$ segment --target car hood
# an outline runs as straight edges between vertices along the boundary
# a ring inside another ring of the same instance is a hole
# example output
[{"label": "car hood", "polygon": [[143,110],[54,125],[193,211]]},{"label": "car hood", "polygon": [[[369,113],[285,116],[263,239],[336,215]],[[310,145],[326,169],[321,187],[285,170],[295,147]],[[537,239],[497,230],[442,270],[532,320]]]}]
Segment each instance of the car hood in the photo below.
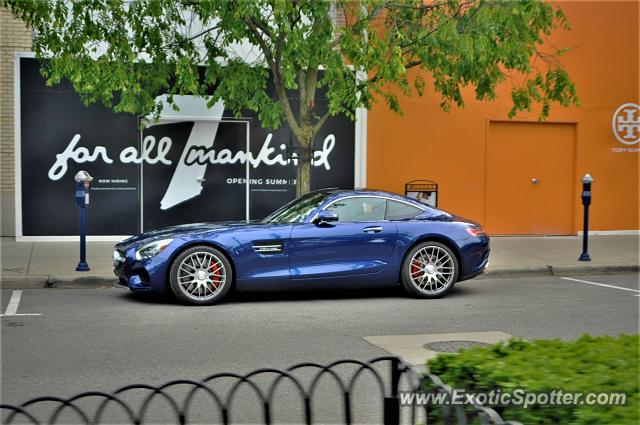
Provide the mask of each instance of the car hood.
[{"label": "car hood", "polygon": [[224,230],[239,227],[244,227],[250,225],[258,225],[261,223],[241,221],[235,221],[233,222],[201,223],[185,224],[168,227],[146,232],[123,240],[116,244],[116,248],[127,249],[133,246],[139,246],[157,240],[172,238],[177,237],[182,237],[191,235],[205,233],[218,230]]}]

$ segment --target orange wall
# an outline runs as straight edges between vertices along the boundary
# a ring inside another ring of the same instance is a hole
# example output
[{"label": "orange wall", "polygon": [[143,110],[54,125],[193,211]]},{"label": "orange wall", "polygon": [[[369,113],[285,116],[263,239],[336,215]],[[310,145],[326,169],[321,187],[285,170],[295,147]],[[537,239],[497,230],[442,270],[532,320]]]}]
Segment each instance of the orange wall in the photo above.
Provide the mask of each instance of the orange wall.
[{"label": "orange wall", "polygon": [[[582,1],[559,2],[573,28],[569,31],[557,30],[550,39],[557,47],[573,47],[571,51],[561,59],[577,86],[582,106],[565,108],[553,104],[548,121],[577,122],[574,175],[576,183],[587,172],[594,176],[591,230],[619,230],[640,229],[638,220],[639,152],[613,152],[612,148],[639,148],[640,144],[625,146],[614,137],[611,124],[613,113],[621,104],[629,102],[639,103],[639,66],[638,18],[640,4],[637,0],[628,2]],[[367,168],[367,187],[403,193],[405,182],[416,179],[429,179],[439,183],[439,208],[483,222],[485,218],[485,188],[487,127],[490,119],[505,119],[511,106],[510,85],[506,83],[499,87],[498,98],[492,103],[475,101],[471,90],[465,90],[465,108],[453,108],[449,114],[439,108],[440,99],[428,86],[423,97],[416,96],[400,98],[404,115],[395,114],[381,101],[368,113]],[[573,231],[580,231],[582,224],[582,209],[579,190],[575,190]],[[531,113],[519,113],[515,120],[537,120],[538,110]]]}]

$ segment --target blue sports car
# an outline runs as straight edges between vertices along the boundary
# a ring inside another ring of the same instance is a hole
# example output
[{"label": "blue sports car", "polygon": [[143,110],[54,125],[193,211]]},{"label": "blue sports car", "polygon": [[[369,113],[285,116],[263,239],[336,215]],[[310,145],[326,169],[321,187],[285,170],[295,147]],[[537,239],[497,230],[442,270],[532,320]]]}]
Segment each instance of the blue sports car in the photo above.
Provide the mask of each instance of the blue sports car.
[{"label": "blue sports car", "polygon": [[212,304],[224,298],[232,288],[245,289],[298,284],[306,287],[332,282],[342,286],[357,283],[369,285],[401,285],[412,297],[437,298],[448,292],[456,282],[469,279],[483,272],[488,263],[489,251],[489,238],[479,224],[450,214],[414,199],[386,192],[365,190],[325,189],[309,193],[288,203],[261,221],[187,224],[148,232],[122,241],[115,246],[114,257],[115,275],[134,292],[170,291],[183,302],[199,305]]}]

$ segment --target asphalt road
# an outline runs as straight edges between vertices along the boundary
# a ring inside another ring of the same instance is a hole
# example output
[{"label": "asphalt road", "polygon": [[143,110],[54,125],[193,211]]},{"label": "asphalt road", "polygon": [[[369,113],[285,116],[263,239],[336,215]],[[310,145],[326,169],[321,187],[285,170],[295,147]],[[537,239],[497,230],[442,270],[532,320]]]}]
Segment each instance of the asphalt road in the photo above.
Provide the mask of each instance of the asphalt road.
[{"label": "asphalt road", "polygon": [[[222,371],[245,372],[262,367],[284,368],[303,361],[326,363],[342,358],[368,359],[388,353],[362,339],[366,336],[498,331],[527,339],[546,338],[574,339],[584,333],[612,335],[638,333],[639,304],[638,275],[608,275],[604,276],[574,276],[570,278],[611,286],[601,286],[557,277],[477,279],[459,284],[444,299],[426,300],[407,298],[400,289],[344,291],[318,291],[236,294],[224,304],[208,307],[189,307],[164,299],[135,297],[125,289],[23,289],[18,304],[8,305],[15,291],[2,289],[2,402],[17,404],[40,395],[69,396],[89,389],[107,391],[132,383],[160,384],[176,378],[197,379]],[[338,401],[327,395],[316,410],[327,423],[339,420]],[[365,402],[355,409],[358,421],[379,422],[378,412]],[[248,401],[237,414],[237,420],[248,422],[256,420],[258,413]],[[292,415],[285,409],[280,421],[300,422],[300,416]]]}]

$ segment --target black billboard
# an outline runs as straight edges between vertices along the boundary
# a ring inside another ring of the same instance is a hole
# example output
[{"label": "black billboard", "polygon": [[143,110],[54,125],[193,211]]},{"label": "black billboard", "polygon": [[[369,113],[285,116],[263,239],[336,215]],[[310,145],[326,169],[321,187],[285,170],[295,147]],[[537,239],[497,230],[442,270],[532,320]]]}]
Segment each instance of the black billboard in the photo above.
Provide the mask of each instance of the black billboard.
[{"label": "black billboard", "polygon": [[140,212],[140,166],[134,162],[122,163],[119,157],[120,152],[129,147],[138,148],[139,141],[138,120],[134,115],[113,112],[100,104],[84,105],[70,83],[66,81],[53,87],[46,86],[44,78],[40,74],[38,61],[30,58],[20,58],[20,117],[21,147],[20,151],[22,231],[23,236],[54,236],[78,234],[78,210],[74,198],[75,183],[73,177],[80,169],[86,169],[94,178],[87,229],[90,235],[123,235],[139,232]]},{"label": "black billboard", "polygon": [[[46,86],[36,59],[20,58],[22,227],[22,236],[47,236],[74,235],[78,233],[78,212],[73,198],[75,173],[81,169],[87,170],[94,178],[88,215],[88,235],[127,235],[180,223],[211,221],[242,220],[246,218],[246,172],[249,163],[249,202],[251,219],[261,218],[295,196],[296,164],[287,153],[293,137],[286,123],[276,131],[264,129],[254,113],[246,111],[241,118],[235,118],[227,111],[222,111],[221,120],[176,120],[151,123],[141,131],[139,118],[130,114],[115,113],[99,104],[85,106],[68,81],[53,87]],[[328,119],[314,142],[315,158],[312,168],[312,187],[353,187],[355,125],[343,115]],[[321,109],[326,107],[326,100],[319,96],[317,102]],[[247,126],[250,149],[247,153]]]}]

